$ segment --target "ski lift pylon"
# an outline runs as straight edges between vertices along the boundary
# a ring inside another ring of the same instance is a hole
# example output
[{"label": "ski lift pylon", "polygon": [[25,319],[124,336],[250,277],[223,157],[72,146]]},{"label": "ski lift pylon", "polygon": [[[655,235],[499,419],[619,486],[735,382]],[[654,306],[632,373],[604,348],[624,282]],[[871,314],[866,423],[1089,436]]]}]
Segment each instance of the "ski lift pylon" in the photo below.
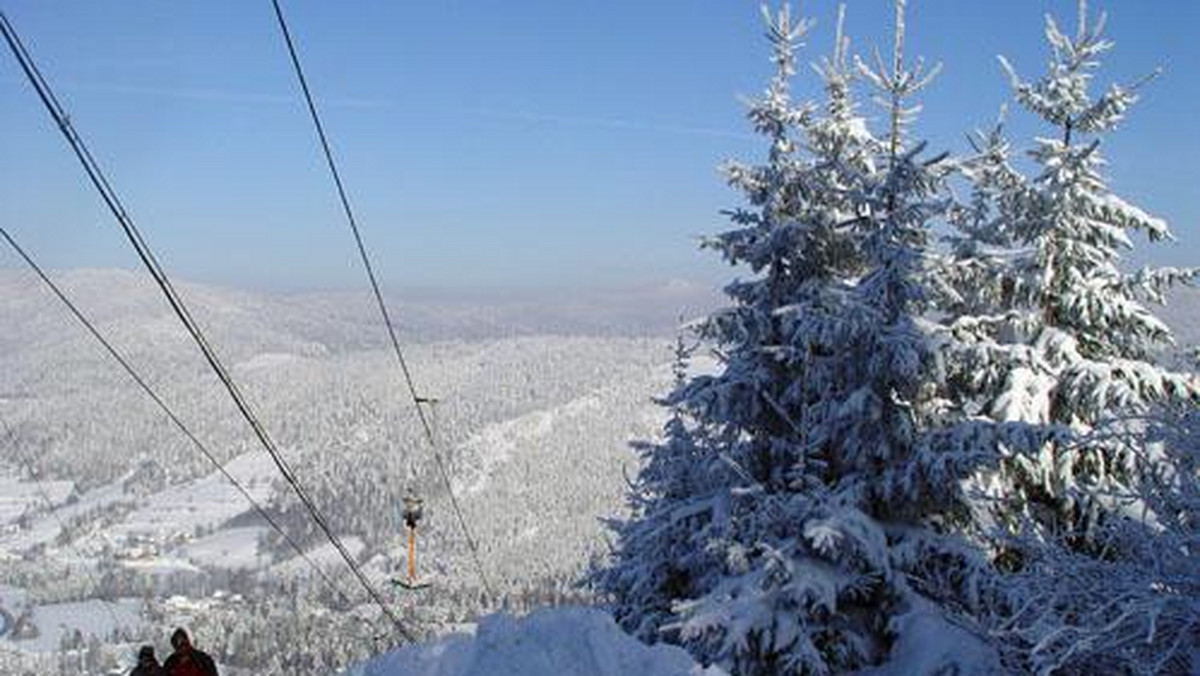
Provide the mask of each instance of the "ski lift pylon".
[{"label": "ski lift pylon", "polygon": [[423,514],[423,500],[410,491],[403,499],[404,505],[402,515],[408,531],[408,541],[407,578],[395,578],[391,581],[397,586],[412,591],[426,588],[431,585],[427,582],[419,581],[416,574],[416,537],[418,524]]}]

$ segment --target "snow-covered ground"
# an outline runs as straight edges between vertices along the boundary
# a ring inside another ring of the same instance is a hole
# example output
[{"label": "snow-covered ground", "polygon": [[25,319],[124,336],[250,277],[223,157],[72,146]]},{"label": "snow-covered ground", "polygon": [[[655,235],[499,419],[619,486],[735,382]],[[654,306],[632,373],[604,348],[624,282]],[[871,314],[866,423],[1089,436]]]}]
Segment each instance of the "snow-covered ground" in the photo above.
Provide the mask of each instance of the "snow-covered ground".
[{"label": "snow-covered ground", "polygon": [[[142,601],[138,599],[120,599],[112,602],[95,599],[65,603],[31,605],[24,589],[0,585],[0,640],[8,646],[28,652],[50,652],[58,649],[64,637],[74,634],[78,630],[83,637],[91,635],[102,637],[110,636],[115,628],[126,628],[137,627],[141,622]],[[10,623],[27,608],[32,611],[29,620],[37,629],[37,635],[17,640],[10,634],[13,628]]]},{"label": "snow-covered ground", "polygon": [[[108,529],[107,536],[118,541],[127,536],[147,537],[160,542],[172,539],[176,536],[190,537],[198,527],[214,528],[251,508],[245,497],[220,474],[214,472],[206,476],[179,486],[171,486],[149,497],[121,522]],[[265,502],[271,494],[271,480],[278,474],[269,456],[264,453],[246,453],[225,464],[226,470],[240,482],[258,502]]]},{"label": "snow-covered ground", "polygon": [[32,519],[27,528],[0,536],[0,553],[17,554],[37,546],[53,543],[60,535],[63,524],[88,513],[101,510],[123,500],[125,496],[120,485],[120,480],[83,494],[77,501],[59,508],[49,514],[43,513]]},{"label": "snow-covered ground", "polygon": [[433,642],[406,647],[348,670],[347,676],[717,676],[725,673],[717,669],[700,667],[680,648],[663,644],[647,646],[621,631],[610,616],[600,610],[585,608],[543,609],[521,618],[500,614],[488,616],[480,622],[474,635],[455,634]]},{"label": "snow-covered ground", "polygon": [[268,556],[259,552],[258,543],[261,536],[269,531],[263,527],[241,527],[225,529],[194,541],[180,548],[179,554],[197,565],[208,568],[243,569],[255,569],[263,567],[269,560]]},{"label": "snow-covered ground", "polygon": [[141,599],[123,599],[113,602],[91,599],[85,601],[66,603],[41,605],[34,607],[32,619],[42,631],[36,639],[20,642],[22,649],[37,651],[52,651],[58,649],[63,636],[78,630],[82,636],[94,635],[98,637],[110,636],[116,627],[137,627],[141,622]]},{"label": "snow-covered ground", "polygon": [[74,488],[74,481],[46,481],[36,482],[23,480],[15,473],[10,471],[0,474],[0,524],[8,523],[18,518],[30,508],[46,508],[47,498],[51,507],[60,505],[69,497]]}]

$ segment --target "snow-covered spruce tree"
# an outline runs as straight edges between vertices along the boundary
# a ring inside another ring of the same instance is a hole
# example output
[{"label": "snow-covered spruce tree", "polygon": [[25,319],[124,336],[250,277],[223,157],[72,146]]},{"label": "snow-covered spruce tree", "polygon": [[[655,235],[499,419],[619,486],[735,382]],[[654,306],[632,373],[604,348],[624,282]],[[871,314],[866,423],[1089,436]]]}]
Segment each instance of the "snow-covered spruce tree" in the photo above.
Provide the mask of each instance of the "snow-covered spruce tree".
[{"label": "snow-covered spruce tree", "polygon": [[[623,555],[621,565],[592,571],[592,583],[619,600],[618,618],[631,633],[649,642],[659,641],[664,626],[673,621],[672,603],[679,599],[692,597],[695,589],[705,587],[696,578],[716,570],[719,563],[717,553],[699,544],[716,535],[711,529],[724,520],[711,518],[712,498],[722,493],[726,483],[722,478],[724,466],[710,466],[711,459],[701,454],[699,438],[704,432],[679,404],[669,397],[656,402],[670,408],[670,416],[663,427],[663,442],[637,441],[632,445],[644,462],[628,497],[632,513],[646,517],[629,521],[610,521],[607,525],[618,534]],[[694,345],[689,346],[681,334],[676,341],[673,368],[675,393],[685,386]]]},{"label": "snow-covered spruce tree", "polygon": [[1145,307],[1147,302],[1160,302],[1169,286],[1195,278],[1197,271],[1168,268],[1127,273],[1120,269],[1120,250],[1130,248],[1134,230],[1158,241],[1170,238],[1167,224],[1112,194],[1103,179],[1100,136],[1114,129],[1136,98],[1136,87],[1113,86],[1097,97],[1088,92],[1099,57],[1113,45],[1102,37],[1103,18],[1089,28],[1085,2],[1080,2],[1079,30],[1072,39],[1048,17],[1046,33],[1053,52],[1048,73],[1035,83],[1023,82],[1006,62],[1018,103],[1056,128],[1056,138],[1039,138],[1030,154],[1038,173],[1030,179],[1013,167],[1000,126],[983,138],[977,158],[964,164],[977,198],[961,219],[970,240],[957,248],[960,297],[953,326],[957,338],[967,344],[957,377],[962,398],[972,398],[978,412],[1000,422],[1021,422],[1041,427],[1044,433],[1032,447],[1011,446],[999,472],[979,475],[976,487],[988,498],[978,503],[982,520],[1004,531],[1030,525],[1041,537],[1069,536],[1079,547],[1092,547],[1091,529],[1116,507],[1104,494],[1124,491],[1138,470],[1137,458],[1122,445],[1106,444],[1099,438],[1101,429],[1124,416],[1142,414],[1158,402],[1200,402],[1197,378],[1153,365],[1153,351],[1171,342],[1171,331]]},{"label": "snow-covered spruce tree", "polygon": [[[790,93],[796,48],[810,23],[793,20],[786,7],[775,16],[765,13],[776,72],[763,97],[752,103],[748,118],[771,144],[764,166],[727,165],[729,183],[745,194],[749,207],[730,212],[734,228],[706,242],[731,264],[748,267],[751,275],[725,287],[734,304],[703,321],[699,331],[719,360],[718,372],[681,381],[666,401],[674,411],[661,442],[641,446],[646,462],[633,487],[631,518],[615,525],[618,538],[611,563],[593,574],[595,586],[613,598],[617,620],[646,639],[679,642],[701,659],[740,674],[833,673],[882,662],[916,623],[948,613],[934,609],[969,605],[981,560],[952,530],[965,513],[956,489],[977,455],[953,429],[959,415],[940,398],[939,332],[927,319],[928,223],[944,209],[944,159],[921,160],[923,145],[907,141],[908,100],[930,77],[903,67],[903,2],[897,2],[897,47],[891,68],[850,66],[840,20],[833,57],[817,68],[827,87],[824,107],[793,103]],[[861,76],[877,86],[888,111],[889,134],[882,142],[870,134],[851,97],[851,83]]]},{"label": "snow-covered spruce tree", "polygon": [[1031,179],[1015,167],[1001,126],[981,138],[976,157],[963,164],[976,196],[957,221],[966,236],[956,243],[957,303],[952,309],[959,353],[951,379],[970,409],[1003,425],[1025,424],[1037,432],[1004,446],[1005,457],[996,471],[981,471],[973,479],[975,515],[993,541],[998,567],[1013,574],[1011,614],[1000,627],[1020,665],[1040,672],[1191,673],[1197,634],[1196,552],[1194,499],[1197,465],[1177,434],[1165,445],[1154,440],[1162,428],[1146,424],[1144,416],[1178,408],[1194,411],[1200,399],[1200,383],[1195,374],[1172,372],[1153,363],[1154,353],[1171,342],[1171,331],[1147,309],[1172,285],[1196,279],[1196,270],[1163,269],[1124,273],[1119,263],[1137,230],[1155,241],[1171,237],[1166,224],[1111,193],[1102,177],[1101,138],[1116,127],[1135,100],[1137,87],[1113,86],[1097,97],[1088,91],[1101,55],[1113,45],[1102,37],[1103,15],[1089,27],[1086,3],[1080,2],[1078,32],[1070,38],[1049,18],[1046,32],[1052,51],[1049,72],[1034,83],[1024,82],[1005,61],[1019,104],[1055,128],[1055,137],[1038,139],[1030,155],[1037,170]]}]

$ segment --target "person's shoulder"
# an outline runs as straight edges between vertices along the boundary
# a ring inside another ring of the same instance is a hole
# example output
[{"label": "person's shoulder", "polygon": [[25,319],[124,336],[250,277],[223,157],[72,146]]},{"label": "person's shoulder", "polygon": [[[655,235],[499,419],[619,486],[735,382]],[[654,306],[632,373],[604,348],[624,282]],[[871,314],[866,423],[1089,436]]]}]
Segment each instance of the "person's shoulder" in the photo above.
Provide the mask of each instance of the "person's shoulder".
[{"label": "person's shoulder", "polygon": [[193,654],[195,658],[198,662],[203,663],[214,675],[216,672],[215,662],[209,654],[203,651],[195,650]]}]

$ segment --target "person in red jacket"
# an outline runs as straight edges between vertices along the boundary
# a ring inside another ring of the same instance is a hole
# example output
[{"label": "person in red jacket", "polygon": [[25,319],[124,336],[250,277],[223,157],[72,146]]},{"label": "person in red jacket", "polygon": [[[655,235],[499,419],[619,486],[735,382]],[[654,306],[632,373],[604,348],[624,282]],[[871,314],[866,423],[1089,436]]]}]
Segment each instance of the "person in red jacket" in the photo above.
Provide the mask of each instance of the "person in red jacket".
[{"label": "person in red jacket", "polygon": [[215,663],[208,654],[193,647],[186,631],[178,627],[171,636],[171,642],[174,652],[168,657],[163,666],[169,676],[219,676]]}]

